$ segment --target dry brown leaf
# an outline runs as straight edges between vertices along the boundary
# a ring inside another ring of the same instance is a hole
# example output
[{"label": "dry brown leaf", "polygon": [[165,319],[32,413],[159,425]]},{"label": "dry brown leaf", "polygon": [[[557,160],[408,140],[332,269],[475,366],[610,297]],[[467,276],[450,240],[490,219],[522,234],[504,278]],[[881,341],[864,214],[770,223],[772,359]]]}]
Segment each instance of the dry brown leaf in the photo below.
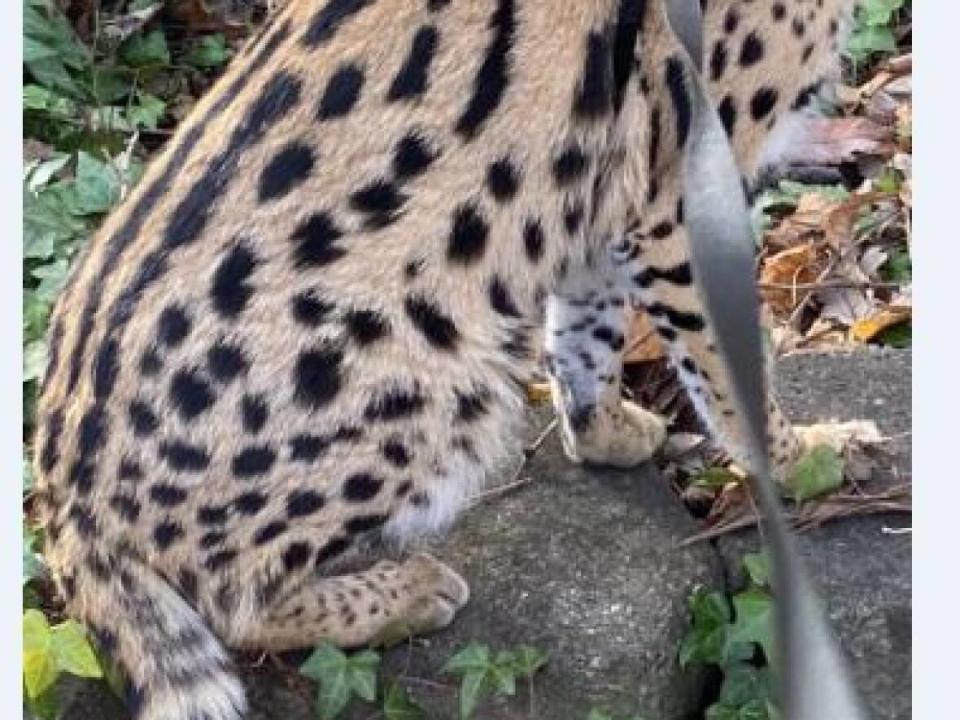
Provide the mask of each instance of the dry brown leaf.
[{"label": "dry brown leaf", "polygon": [[782,313],[789,312],[808,295],[810,291],[774,288],[770,285],[789,286],[814,282],[822,270],[822,263],[818,258],[816,246],[811,243],[786,249],[767,258],[763,263],[760,275],[760,283],[766,287],[761,291],[763,299],[768,303],[772,310]]},{"label": "dry brown leaf", "polygon": [[542,404],[550,401],[551,397],[551,391],[549,383],[531,383],[526,386],[527,401],[531,404]]},{"label": "dry brown leaf", "polygon": [[910,318],[913,310],[908,306],[897,306],[884,308],[868,317],[854,323],[849,330],[852,338],[861,342],[868,342],[885,330]]},{"label": "dry brown leaf", "polygon": [[632,316],[627,337],[627,350],[624,356],[624,362],[628,363],[659,359],[665,355],[665,350],[647,314],[643,312],[637,312]]}]

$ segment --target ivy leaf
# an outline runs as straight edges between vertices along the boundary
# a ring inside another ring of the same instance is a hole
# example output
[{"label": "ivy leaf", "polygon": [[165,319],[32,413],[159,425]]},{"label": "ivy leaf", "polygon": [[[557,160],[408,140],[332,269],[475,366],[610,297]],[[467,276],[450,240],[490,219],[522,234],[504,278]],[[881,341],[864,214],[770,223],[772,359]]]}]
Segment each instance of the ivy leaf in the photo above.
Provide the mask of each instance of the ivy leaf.
[{"label": "ivy leaf", "polygon": [[839,488],[843,479],[843,463],[838,453],[828,446],[822,445],[813,448],[803,455],[795,464],[791,471],[786,484],[796,501],[801,502]]},{"label": "ivy leaf", "polygon": [[383,708],[385,720],[425,720],[426,716],[422,708],[410,699],[405,689],[398,684],[394,683],[389,686],[386,692]]},{"label": "ivy leaf", "polygon": [[720,592],[697,588],[690,597],[689,605],[692,616],[692,628],[682,640],[679,652],[679,663],[684,668],[693,662],[722,664],[726,646],[727,627],[731,613],[729,604],[725,596]]},{"label": "ivy leaf", "polygon": [[119,199],[119,179],[112,166],[95,158],[87,152],[81,151],[78,155],[75,187],[78,201],[78,208],[81,214],[98,214],[107,212]]},{"label": "ivy leaf", "polygon": [[513,652],[513,662],[515,671],[518,676],[525,677],[530,677],[547,663],[549,659],[549,654],[535,647],[527,645],[520,645]]},{"label": "ivy leaf", "polygon": [[43,613],[34,609],[29,609],[23,613],[23,678],[28,697],[34,699],[38,697],[54,684],[59,674],[59,668],[53,646],[53,640],[49,625]]},{"label": "ivy leaf", "polygon": [[376,698],[377,676],[377,671],[380,661],[379,655],[372,651],[366,650],[353,656],[349,660],[349,683],[353,692],[367,702],[374,702]]},{"label": "ivy leaf", "polygon": [[769,662],[774,664],[773,621],[773,602],[771,596],[762,590],[752,588],[734,596],[733,602],[736,618],[729,630],[727,638],[728,644],[739,643],[756,643],[761,646]]},{"label": "ivy leaf", "polygon": [[602,710],[596,708],[592,708],[587,716],[586,720],[613,720],[612,716]]},{"label": "ivy leaf", "polygon": [[186,62],[195,67],[203,69],[212,69],[224,65],[230,58],[231,54],[223,34],[218,34],[205,35],[195,42],[186,56]]},{"label": "ivy leaf", "polygon": [[460,720],[466,720],[470,717],[477,705],[481,696],[486,692],[488,683],[488,673],[486,668],[482,670],[471,670],[466,672],[462,678],[460,692],[460,702],[459,706],[460,714]]},{"label": "ivy leaf", "polygon": [[494,662],[489,669],[489,679],[498,694],[502,695],[513,696],[516,690],[516,679],[515,658],[513,653],[509,651],[501,651],[497,656]]},{"label": "ivy leaf", "polygon": [[343,652],[329,643],[324,643],[316,648],[299,669],[300,673],[318,682],[319,686],[318,705],[322,717],[329,719],[336,717],[346,706],[350,697],[350,683],[348,675],[348,658]]},{"label": "ivy leaf", "polygon": [[157,29],[143,34],[134,35],[123,43],[119,50],[119,57],[128,65],[134,67],[167,66],[170,64],[170,54],[163,31]]},{"label": "ivy leaf", "polygon": [[148,93],[138,91],[136,95],[137,101],[127,112],[127,118],[131,124],[149,129],[156,129],[166,110],[166,103],[158,97]]},{"label": "ivy leaf", "polygon": [[470,671],[485,670],[490,664],[489,650],[487,646],[474,641],[470,643],[463,649],[450,658],[440,671],[447,674],[462,675]]},{"label": "ivy leaf", "polygon": [[23,527],[23,556],[22,583],[25,587],[27,583],[36,578],[42,573],[43,565],[41,557],[35,552],[34,547],[36,541],[36,537],[33,531],[24,522]]},{"label": "ivy leaf", "polygon": [[99,678],[103,675],[101,668],[87,636],[82,626],[74,620],[67,620],[51,628],[52,647],[60,670],[82,677]]}]

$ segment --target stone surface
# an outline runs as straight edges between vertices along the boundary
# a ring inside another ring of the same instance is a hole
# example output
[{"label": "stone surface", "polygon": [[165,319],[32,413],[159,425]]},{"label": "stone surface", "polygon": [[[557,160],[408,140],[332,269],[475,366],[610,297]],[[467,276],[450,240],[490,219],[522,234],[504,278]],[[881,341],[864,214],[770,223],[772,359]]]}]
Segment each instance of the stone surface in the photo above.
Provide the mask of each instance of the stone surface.
[{"label": "stone surface", "polygon": [[[908,720],[911,716],[911,535],[886,533],[883,528],[900,528],[911,525],[909,515],[879,515],[870,517],[848,518],[800,536],[799,544],[813,578],[827,602],[828,618],[837,630],[854,681],[875,720]],[[833,416],[840,420],[874,419],[885,436],[900,435],[911,430],[910,352],[888,350],[826,355],[797,355],[780,362],[777,380],[781,398],[789,416],[803,423]],[[759,536],[752,531],[720,538],[716,544],[735,588],[743,583],[741,560],[744,553],[758,549]],[[910,442],[907,436],[893,443],[895,465],[904,476],[910,473]]]}]

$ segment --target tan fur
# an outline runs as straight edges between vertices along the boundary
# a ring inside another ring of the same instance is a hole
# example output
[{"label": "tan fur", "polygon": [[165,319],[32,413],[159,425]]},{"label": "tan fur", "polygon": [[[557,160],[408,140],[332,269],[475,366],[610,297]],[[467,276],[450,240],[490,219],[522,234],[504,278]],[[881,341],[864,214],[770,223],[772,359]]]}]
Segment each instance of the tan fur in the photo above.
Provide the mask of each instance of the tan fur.
[{"label": "tan fur", "polygon": [[[338,20],[330,38],[308,49],[300,41],[327,4],[318,0],[293,0],[199,104],[126,202],[107,220],[76,269],[54,313],[54,350],[40,405],[38,477],[51,541],[47,559],[63,584],[70,611],[106,636],[141,698],[140,713],[150,720],[172,717],[164,706],[220,720],[241,716],[244,704],[210,629],[230,646],[283,649],[329,639],[348,645],[444,626],[468,598],[466,586],[455,572],[424,556],[351,574],[372,534],[348,529],[357,518],[381,518],[370,527],[395,540],[444,528],[494,468],[516,449],[521,382],[534,371],[544,301],[574,300],[587,277],[620,308],[632,292],[597,274],[615,241],[640,248],[642,267],[669,267],[688,257],[681,224],[667,238],[653,239],[656,224],[677,213],[679,156],[672,102],[663,67],[683,52],[668,27],[660,0],[650,0],[619,107],[591,119],[575,113],[590,35],[609,34],[618,14],[615,0],[515,1],[505,91],[472,137],[455,132],[496,34],[495,2],[460,1],[433,10],[427,0],[330,3],[359,10]],[[705,68],[718,38],[731,45],[727,72],[707,86],[718,103],[729,94],[743,108],[759,85],[770,83],[781,93],[777,111],[760,123],[741,115],[731,138],[745,175],[752,178],[769,133],[800,91],[837,58],[829,28],[847,2],[787,1],[788,19],[773,24],[769,2],[707,2]],[[569,377],[555,373],[558,398],[588,396],[585,430],[563,420],[569,454],[576,459],[627,464],[647,459],[663,438],[663,421],[619,400],[620,353],[590,341],[605,385],[569,392]],[[216,187],[190,212],[210,214],[202,229],[157,260],[169,226],[194,188],[203,183],[279,72],[299,79],[300,99],[235,156]],[[682,333],[672,350],[679,360],[689,354],[712,379],[697,401],[722,435],[725,385],[707,330]],[[439,38],[422,95],[396,102],[386,99],[417,31],[430,24]],[[255,256],[246,303],[230,318],[216,308],[210,293],[223,263],[238,243]],[[342,258],[304,269],[294,265],[297,230],[311,214],[323,211],[337,227]],[[313,168],[292,191],[264,202],[258,197],[266,168],[293,141],[313,150]],[[339,389],[312,409],[298,400],[297,363],[317,348],[336,354]],[[359,98],[344,116],[318,121],[317,110],[331,78],[348,62],[363,72]],[[351,195],[376,179],[388,181],[403,196],[398,218],[370,228],[370,215],[351,207]],[[468,203],[486,223],[486,246],[473,258],[450,258],[452,213]],[[431,301],[456,327],[455,348],[440,347],[414,326],[408,307],[412,297]],[[401,181],[393,177],[392,160],[398,140],[415,129],[435,158],[422,173]],[[162,367],[155,375],[141,371],[141,358],[157,346],[159,319],[172,307],[184,309],[191,326],[178,345],[159,348]],[[232,381],[213,379],[206,354],[219,341],[242,345],[249,366]],[[186,372],[205,385],[211,401],[191,419],[171,400],[175,375]],[[370,402],[397,387],[420,398],[416,411],[391,419],[369,418]],[[698,313],[695,290],[656,282],[639,299]],[[491,164],[507,156],[519,173],[516,192],[507,201],[495,198],[486,179]],[[575,144],[589,159],[580,179],[560,189],[555,168],[558,156]],[[781,466],[794,460],[800,444],[772,403],[775,456]],[[209,461],[195,471],[173,468],[162,447],[176,441],[202,449]],[[331,308],[322,322],[310,327],[294,317],[290,303],[305,292]],[[374,314],[387,330],[367,343],[351,332],[346,319],[355,311]],[[329,446],[311,463],[293,460],[291,439],[299,435],[324,436]],[[767,53],[753,67],[737,68],[739,47],[750,30],[762,36]],[[236,457],[253,447],[273,454],[266,470],[238,477]],[[253,395],[268,403],[268,418],[256,432],[244,428],[241,407]],[[358,473],[377,477],[376,492],[358,502],[345,497]],[[322,507],[291,515],[291,496],[309,490],[323,497]],[[652,110],[659,107],[662,121],[657,164],[648,168]],[[129,416],[132,401],[146,403],[156,421],[138,434]],[[94,408],[102,410],[103,436],[85,449],[85,422]],[[535,218],[543,234],[542,254],[533,260],[523,231]],[[112,241],[139,216],[141,226],[111,261]],[[99,358],[114,339],[118,372],[103,374]],[[490,309],[496,282],[516,312]],[[483,407],[466,419],[457,395],[476,396]],[[792,36],[791,17],[810,13],[803,40]],[[117,511],[117,495],[138,504],[135,520]],[[242,511],[240,496],[262,493],[263,507]],[[727,35],[723,19],[731,7],[741,15],[737,30]],[[130,294],[145,271],[160,267],[158,278]],[[78,485],[76,466],[87,462],[89,488]],[[386,447],[403,446],[404,461],[388,461]],[[164,523],[177,528],[167,544],[156,539]],[[329,439],[341,428],[356,428],[359,438]],[[203,652],[181,648],[180,636],[195,638]],[[140,478],[122,477],[121,464],[139,467]],[[603,301],[612,330],[621,316]],[[806,63],[797,61],[808,41],[816,44]],[[200,135],[194,147],[178,156],[192,132]],[[191,697],[189,674],[205,678]],[[221,107],[230,86],[241,86],[235,98]],[[200,521],[219,508],[223,522]],[[170,182],[152,197],[151,190],[165,176]],[[580,223],[569,225],[579,202]],[[342,537],[350,547],[331,552]]]}]

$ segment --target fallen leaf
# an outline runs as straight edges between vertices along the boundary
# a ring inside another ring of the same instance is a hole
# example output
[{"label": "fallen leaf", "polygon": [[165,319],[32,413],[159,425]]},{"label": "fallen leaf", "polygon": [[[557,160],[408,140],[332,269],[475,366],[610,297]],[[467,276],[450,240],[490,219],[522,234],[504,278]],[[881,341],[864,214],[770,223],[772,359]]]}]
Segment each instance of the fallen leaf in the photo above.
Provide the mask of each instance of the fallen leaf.
[{"label": "fallen leaf", "polygon": [[861,342],[868,342],[873,339],[883,331],[888,328],[910,319],[912,312],[909,306],[886,307],[873,314],[852,324],[850,334],[852,338]]},{"label": "fallen leaf", "polygon": [[631,319],[630,328],[627,337],[627,350],[624,356],[625,363],[655,360],[665,356],[665,350],[648,315],[643,312],[636,312]]},{"label": "fallen leaf", "polygon": [[812,243],[786,249],[767,258],[762,265],[760,276],[763,299],[776,311],[787,314],[801,301],[809,295],[809,291],[794,290],[790,286],[815,282],[822,269],[816,248]]}]

